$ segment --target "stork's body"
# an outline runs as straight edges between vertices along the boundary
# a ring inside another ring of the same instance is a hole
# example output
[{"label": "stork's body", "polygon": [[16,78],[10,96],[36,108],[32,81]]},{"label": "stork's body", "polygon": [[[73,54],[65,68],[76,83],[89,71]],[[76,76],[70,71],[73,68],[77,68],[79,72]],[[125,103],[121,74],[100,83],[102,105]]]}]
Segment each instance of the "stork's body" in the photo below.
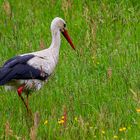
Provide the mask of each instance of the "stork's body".
[{"label": "stork's body", "polygon": [[[57,46],[51,45],[51,47],[50,48],[40,51],[32,53],[25,54],[15,57],[12,61],[8,62],[5,66],[9,65],[10,63],[14,66],[13,69],[14,74],[16,71],[16,77],[11,79],[8,74],[7,74],[3,80],[0,81],[1,86],[4,79],[5,80],[4,83],[4,85],[6,81],[6,89],[16,89],[22,85],[24,84],[25,86],[26,91],[33,90],[38,90],[42,87],[54,70],[57,64],[59,56],[59,51],[60,45],[58,44],[55,45]],[[16,65],[12,63],[15,61]],[[10,78],[10,82],[9,80],[8,78]],[[18,70],[17,68],[18,66]],[[22,72],[22,76],[21,74]],[[7,80],[6,77],[7,76]],[[11,75],[11,72],[10,73]]]},{"label": "stork's body", "polygon": [[52,21],[51,26],[52,38],[52,42],[49,48],[36,52],[24,54],[17,56],[6,61],[2,68],[0,68],[0,85],[5,85],[7,89],[17,89],[19,95],[22,99],[28,111],[28,106],[21,95],[22,92],[29,93],[30,90],[38,90],[42,87],[45,82],[47,82],[48,78],[52,73],[53,72],[58,61],[59,55],[60,43],[61,45],[60,33],[62,33],[74,50],[74,46],[65,28],[66,24],[64,20],[60,18],[57,17]]}]

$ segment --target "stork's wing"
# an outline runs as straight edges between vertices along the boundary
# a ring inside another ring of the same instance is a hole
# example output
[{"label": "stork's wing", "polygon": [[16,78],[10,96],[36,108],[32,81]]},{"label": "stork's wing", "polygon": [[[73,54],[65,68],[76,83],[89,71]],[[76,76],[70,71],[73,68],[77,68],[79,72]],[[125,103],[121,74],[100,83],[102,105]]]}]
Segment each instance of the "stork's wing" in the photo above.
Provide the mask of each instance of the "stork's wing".
[{"label": "stork's wing", "polygon": [[36,56],[33,55],[26,55],[22,56],[16,56],[8,60],[4,63],[3,67],[12,67],[17,64],[20,63],[25,63],[32,58]]},{"label": "stork's wing", "polygon": [[17,56],[13,58],[8,60],[3,66],[0,70],[0,85],[3,85],[10,81],[14,79],[34,79],[45,80],[48,76],[48,74],[44,73],[42,75],[42,71],[33,67],[26,63],[28,62],[28,61],[34,57],[36,56],[33,55],[26,55],[22,56]]}]

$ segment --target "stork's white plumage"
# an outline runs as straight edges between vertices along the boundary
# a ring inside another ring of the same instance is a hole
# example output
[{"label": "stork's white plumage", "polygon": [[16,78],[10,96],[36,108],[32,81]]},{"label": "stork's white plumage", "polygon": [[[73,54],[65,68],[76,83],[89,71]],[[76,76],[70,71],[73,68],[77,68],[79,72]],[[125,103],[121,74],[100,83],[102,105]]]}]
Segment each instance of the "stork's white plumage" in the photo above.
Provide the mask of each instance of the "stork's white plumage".
[{"label": "stork's white plumage", "polygon": [[61,18],[57,17],[52,21],[51,26],[52,38],[52,42],[49,48],[39,51],[31,53],[23,54],[12,58],[5,62],[5,63],[1,69],[0,67],[0,85],[5,85],[6,89],[17,89],[18,93],[25,105],[28,112],[28,102],[25,102],[23,97],[21,95],[22,92],[25,92],[28,99],[28,94],[30,90],[38,90],[43,86],[44,82],[47,82],[49,76],[51,75],[55,68],[58,61],[59,55],[60,43],[61,45],[60,33],[62,33],[69,43],[74,50],[75,48],[67,32],[66,28],[66,24],[64,20]]}]

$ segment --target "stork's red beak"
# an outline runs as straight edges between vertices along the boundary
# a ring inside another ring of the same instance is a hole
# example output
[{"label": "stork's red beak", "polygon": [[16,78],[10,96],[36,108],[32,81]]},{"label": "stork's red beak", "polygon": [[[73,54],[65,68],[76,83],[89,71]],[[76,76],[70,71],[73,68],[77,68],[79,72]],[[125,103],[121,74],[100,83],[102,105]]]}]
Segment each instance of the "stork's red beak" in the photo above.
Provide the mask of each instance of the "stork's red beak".
[{"label": "stork's red beak", "polygon": [[75,48],[69,35],[66,29],[63,29],[63,31],[61,31],[63,35],[69,43],[74,50],[75,50]]}]

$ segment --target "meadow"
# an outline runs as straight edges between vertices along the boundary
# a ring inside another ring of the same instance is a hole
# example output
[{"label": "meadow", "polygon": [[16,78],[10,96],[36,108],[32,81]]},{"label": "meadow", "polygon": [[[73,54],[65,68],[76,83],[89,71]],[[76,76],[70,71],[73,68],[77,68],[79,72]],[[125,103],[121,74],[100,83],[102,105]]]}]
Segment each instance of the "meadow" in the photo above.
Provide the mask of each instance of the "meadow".
[{"label": "meadow", "polygon": [[122,140],[140,140],[140,4],[138,0],[77,0],[0,0],[0,65],[8,59],[16,55],[40,50],[49,47],[51,40],[50,24],[54,17],[62,17],[67,23],[67,27],[70,35],[76,48],[76,51],[72,50],[70,46],[62,35],[62,40],[60,52],[59,62],[55,71],[47,83],[41,90],[34,93],[30,96],[29,103],[32,110],[35,116],[34,120],[35,124],[31,127],[25,107],[15,91],[5,91],[3,87],[0,87],[0,139],[4,139],[15,140],[15,139],[24,140],[28,139],[35,140],[96,140],[111,140],[115,139]]}]

